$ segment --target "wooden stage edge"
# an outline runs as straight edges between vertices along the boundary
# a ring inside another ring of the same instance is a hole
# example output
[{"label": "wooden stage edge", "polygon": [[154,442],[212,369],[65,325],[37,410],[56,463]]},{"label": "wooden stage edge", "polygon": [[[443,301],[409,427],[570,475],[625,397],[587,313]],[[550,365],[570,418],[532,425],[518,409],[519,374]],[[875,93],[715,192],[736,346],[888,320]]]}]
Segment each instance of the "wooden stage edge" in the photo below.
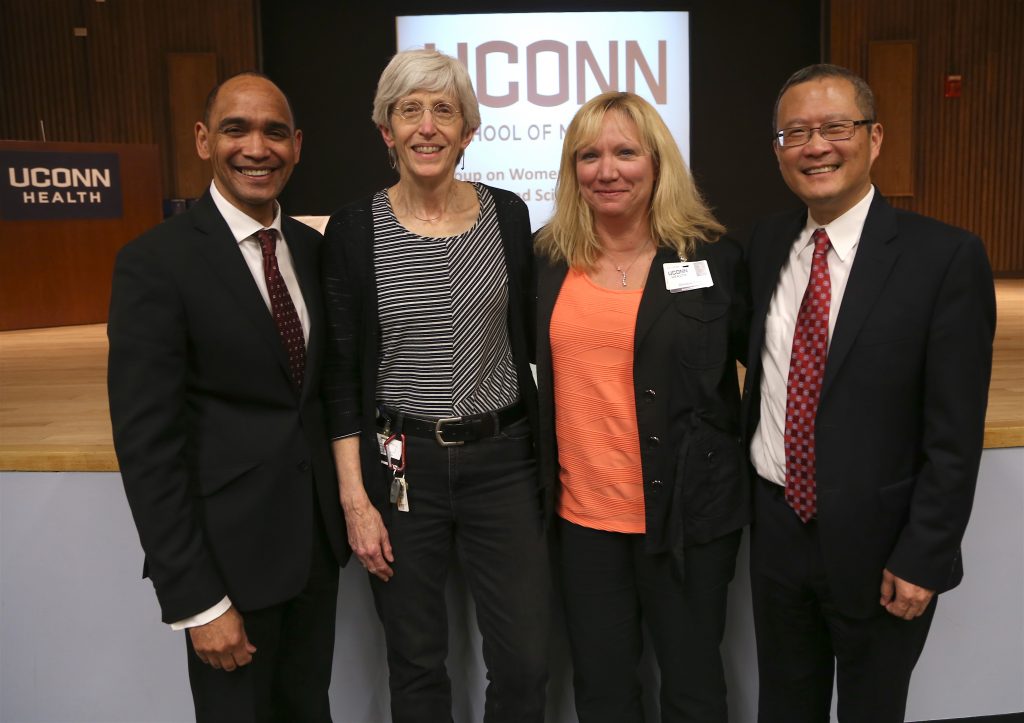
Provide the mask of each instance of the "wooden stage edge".
[{"label": "wooden stage edge", "polygon": [[[117,471],[106,399],[106,365],[107,345],[105,324],[0,332],[0,471]],[[985,433],[985,448],[1024,447],[1024,279],[997,279],[998,318],[993,373]]]}]

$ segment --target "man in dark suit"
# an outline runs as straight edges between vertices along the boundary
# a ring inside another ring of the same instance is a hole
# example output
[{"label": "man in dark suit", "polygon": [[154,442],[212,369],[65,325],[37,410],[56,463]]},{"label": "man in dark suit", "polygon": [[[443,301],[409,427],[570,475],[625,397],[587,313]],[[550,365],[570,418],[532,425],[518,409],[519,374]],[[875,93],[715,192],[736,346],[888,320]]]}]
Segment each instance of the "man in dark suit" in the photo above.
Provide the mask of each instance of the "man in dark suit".
[{"label": "man in dark suit", "polygon": [[198,721],[330,721],[328,691],[333,650],[338,567],[348,552],[319,393],[324,327],[318,283],[318,233],[282,214],[276,200],[299,159],[302,137],[285,96],[268,78],[248,72],[229,79],[211,92],[204,120],[194,127],[198,154],[211,162],[214,179],[208,192],[186,213],[161,224],[124,247],[116,262],[108,331],[110,345],[108,387],[115,445],[125,488],[146,557],[146,571],[156,590],[164,621],[187,631],[189,674]]},{"label": "man in dark suit", "polygon": [[754,311],[743,417],[755,476],[751,569],[760,681],[759,721],[770,722],[828,721],[834,674],[838,685],[840,721],[903,722],[910,675],[924,644],[939,593],[957,586],[962,576],[960,544],[969,517],[981,453],[995,320],[993,281],[981,240],[965,231],[890,206],[871,185],[870,170],[881,149],[883,134],[869,86],[849,70],[820,64],[794,73],[780,93],[775,108],[776,154],[784,180],[807,210],[769,218],[756,227],[749,245]]}]

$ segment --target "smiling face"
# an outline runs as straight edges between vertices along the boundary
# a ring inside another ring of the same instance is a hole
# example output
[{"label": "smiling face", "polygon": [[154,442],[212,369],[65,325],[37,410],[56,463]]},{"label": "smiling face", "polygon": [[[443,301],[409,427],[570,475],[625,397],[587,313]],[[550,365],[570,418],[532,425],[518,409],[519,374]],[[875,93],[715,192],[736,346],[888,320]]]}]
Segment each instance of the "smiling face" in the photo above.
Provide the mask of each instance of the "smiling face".
[{"label": "smiling face", "polygon": [[302,133],[296,129],[286,99],[279,89],[267,79],[255,76],[238,76],[227,81],[222,85],[210,110],[208,123],[198,122],[195,129],[197,152],[202,159],[211,161],[216,188],[231,204],[264,225],[272,223],[274,215],[274,202],[284,187],[300,157]]},{"label": "smiling face", "polygon": [[[813,133],[810,141],[804,145],[786,148],[775,145],[775,151],[783,178],[789,187],[807,206],[815,221],[825,225],[850,209],[868,193],[871,184],[870,169],[880,150],[882,141],[882,126],[877,123],[856,128],[853,137],[847,140],[830,142],[822,139],[818,132]],[[863,112],[858,108],[854,86],[845,78],[825,77],[794,85],[787,90],[780,100],[776,126],[779,130],[797,126],[818,127],[830,121],[863,119]]]},{"label": "smiling face", "polygon": [[593,142],[581,148],[576,155],[576,173],[582,198],[592,210],[597,221],[604,219],[636,220],[648,214],[656,175],[653,157],[641,144],[638,129],[633,121],[620,112],[611,110],[604,115],[599,135]]},{"label": "smiling face", "polygon": [[453,123],[445,125],[437,123],[431,110],[437,103],[447,103],[458,109],[460,105],[454,95],[441,92],[415,91],[402,97],[395,105],[397,107],[414,101],[426,109],[418,121],[407,121],[393,111],[390,116],[391,127],[379,126],[385,145],[395,150],[400,175],[426,179],[451,178],[461,153],[472,141],[473,129],[467,128],[462,115],[457,115]]}]

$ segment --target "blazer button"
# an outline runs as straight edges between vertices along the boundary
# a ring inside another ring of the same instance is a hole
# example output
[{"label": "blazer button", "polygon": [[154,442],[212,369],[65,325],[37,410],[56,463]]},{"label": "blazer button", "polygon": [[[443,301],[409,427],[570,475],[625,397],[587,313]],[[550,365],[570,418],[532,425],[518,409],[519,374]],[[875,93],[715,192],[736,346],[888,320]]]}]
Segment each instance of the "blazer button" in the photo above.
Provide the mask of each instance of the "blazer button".
[{"label": "blazer button", "polygon": [[648,436],[648,443],[650,447],[656,447],[660,445],[660,438],[654,435]]},{"label": "blazer button", "polygon": [[653,401],[656,397],[656,392],[652,389],[645,389],[644,394],[645,398],[649,401]]},{"label": "blazer button", "polygon": [[307,460],[301,460],[296,466],[297,470],[301,472],[306,472],[309,468],[309,464]]},{"label": "blazer button", "polygon": [[708,462],[713,464],[716,459],[716,452],[713,450],[707,452],[706,457]]},{"label": "blazer button", "polygon": [[655,479],[650,482],[651,487],[656,491],[661,489],[660,488],[664,485],[660,479]]}]

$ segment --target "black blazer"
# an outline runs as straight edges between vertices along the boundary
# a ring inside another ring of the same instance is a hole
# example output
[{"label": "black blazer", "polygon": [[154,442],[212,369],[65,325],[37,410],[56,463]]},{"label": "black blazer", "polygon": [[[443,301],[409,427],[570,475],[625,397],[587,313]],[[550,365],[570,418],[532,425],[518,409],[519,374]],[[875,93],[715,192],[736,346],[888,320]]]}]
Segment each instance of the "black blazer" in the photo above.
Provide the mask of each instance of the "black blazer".
[{"label": "black blazer", "polygon": [[146,556],[146,572],[155,586],[166,623],[206,610],[227,594],[240,610],[260,609],[295,596],[306,584],[311,559],[315,492],[333,551],[341,562],[348,554],[333,465],[330,456],[319,389],[324,333],[317,258],[320,234],[288,217],[282,223],[311,323],[305,382],[300,393],[290,379],[287,357],[269,312],[228,228],[208,192],[186,213],[166,221],[122,248],[116,260],[108,330],[110,344],[108,386],[115,446],[128,499]]},{"label": "black blazer", "polygon": [[[380,462],[376,436],[376,387],[380,352],[377,284],[373,259],[374,237],[372,195],[340,209],[331,218],[326,229],[322,256],[323,282],[329,333],[324,379],[331,437],[336,438],[361,433],[360,456],[364,483],[369,498],[387,520],[392,507],[387,498],[389,478]],[[527,207],[517,195],[505,190],[483,186],[493,197],[504,250],[508,289],[508,331],[521,398],[526,407],[532,428],[536,430],[537,412],[536,388],[530,368],[534,348],[532,332],[532,298],[529,292],[533,266],[530,225]]]},{"label": "black blazer", "polygon": [[[882,568],[917,585],[940,592],[953,588],[962,578],[960,543],[970,514],[982,446],[995,321],[994,283],[984,248],[978,237],[929,218],[892,208],[877,190],[866,220],[831,341],[816,419],[818,525],[825,565],[834,601],[849,614],[866,616],[878,610]],[[750,257],[754,312],[744,396],[744,429],[748,444],[758,423],[760,408],[761,358],[767,311],[790,247],[807,220],[806,211],[775,216],[757,225],[751,238]]]},{"label": "black blazer", "polygon": [[[747,524],[750,516],[749,490],[743,479],[743,459],[739,423],[740,406],[736,362],[745,358],[749,318],[748,283],[739,245],[725,237],[714,244],[699,244],[691,261],[707,259],[714,286],[672,294],[666,289],[662,265],[680,260],[673,250],[660,247],[652,262],[638,311],[634,340],[634,393],[643,471],[646,524],[645,547],[649,553],[670,551],[682,567],[684,545],[707,542]],[[537,367],[541,417],[541,480],[546,489],[546,507],[549,517],[554,513],[559,480],[550,335],[551,316],[567,271],[566,263],[551,263],[545,259],[538,262],[537,293]]]}]

